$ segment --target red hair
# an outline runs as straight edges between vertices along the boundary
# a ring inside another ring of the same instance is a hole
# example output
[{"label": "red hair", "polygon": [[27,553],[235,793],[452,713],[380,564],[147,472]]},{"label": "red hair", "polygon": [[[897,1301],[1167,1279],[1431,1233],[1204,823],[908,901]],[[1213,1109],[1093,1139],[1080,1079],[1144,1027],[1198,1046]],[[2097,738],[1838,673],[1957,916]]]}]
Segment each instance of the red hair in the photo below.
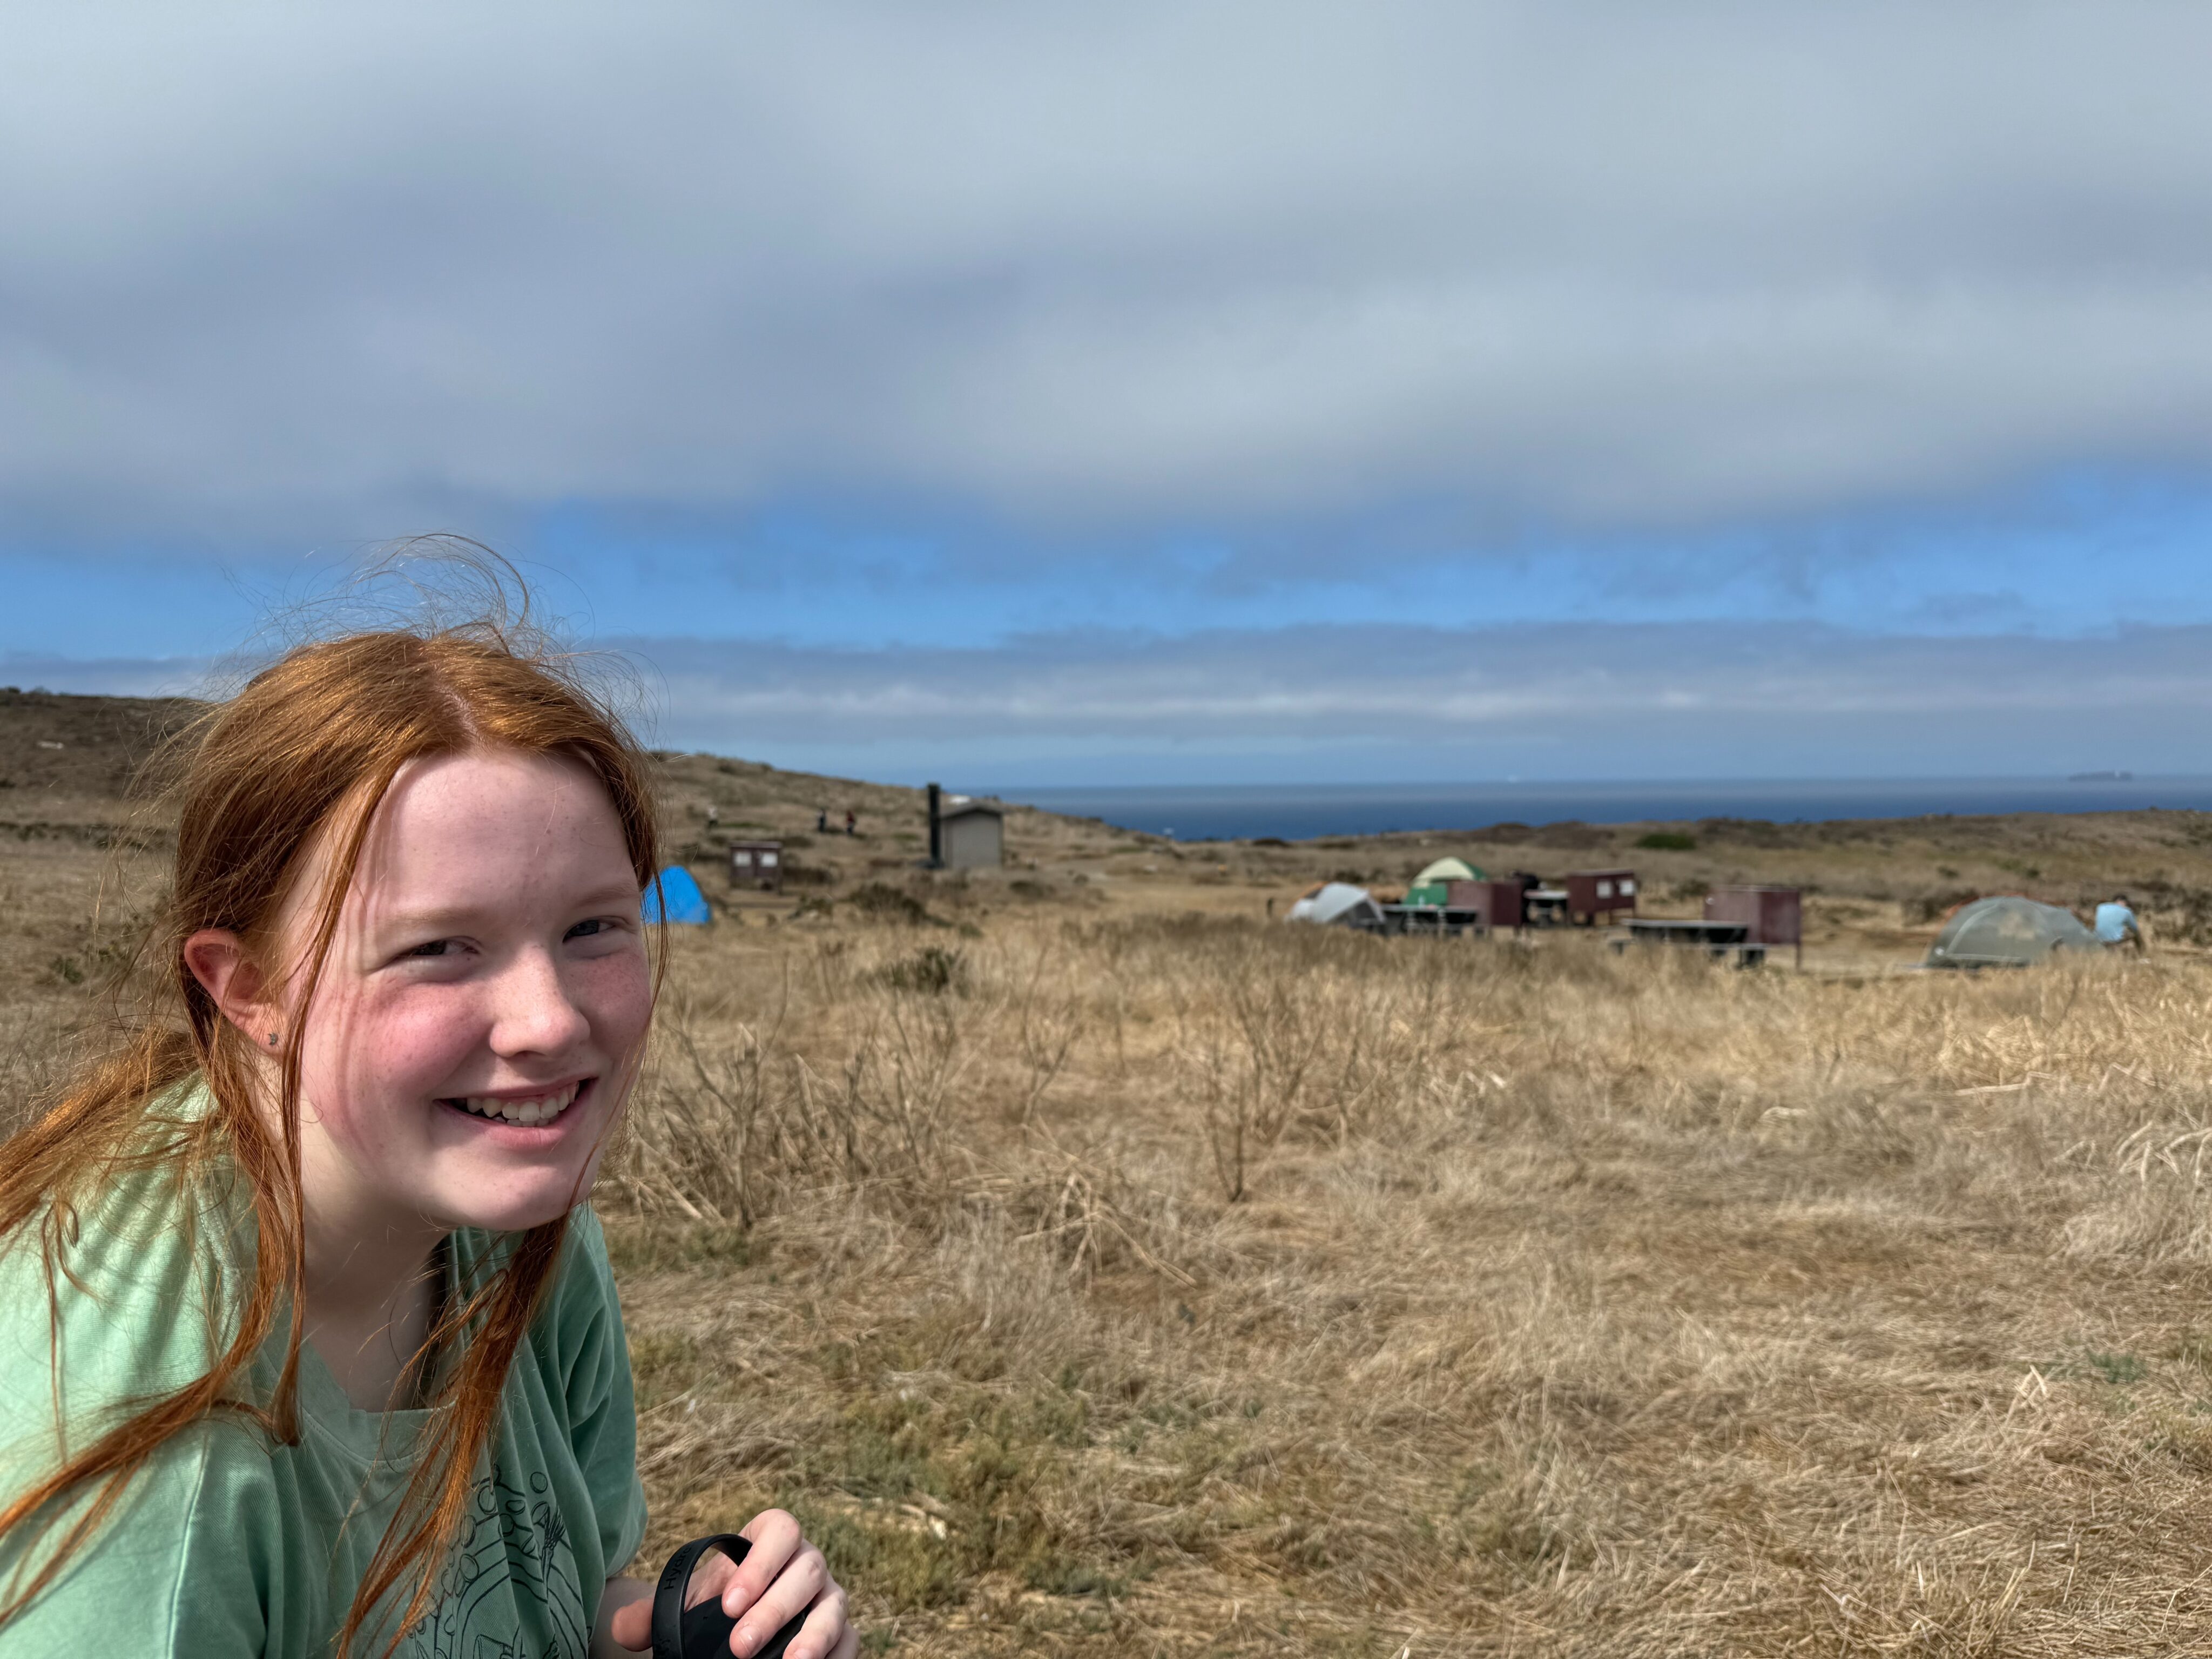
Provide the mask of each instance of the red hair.
[{"label": "red hair", "polygon": [[[124,1171],[167,1164],[189,1182],[226,1164],[240,1176],[258,1230],[252,1277],[219,1354],[202,1377],[139,1408],[0,1510],[0,1533],[46,1543],[70,1495],[92,1495],[29,1578],[0,1603],[1,1631],[112,1513],[134,1474],[173,1436],[219,1417],[248,1420],[281,1444],[298,1441],[297,1371],[302,1336],[304,1256],[299,1127],[299,1044],[283,1053],[276,1113],[256,1108],[259,1060],[185,964],[183,944],[201,929],[232,930],[257,957],[272,951],[278,908],[313,850],[328,848],[328,879],[313,907],[300,983],[301,1010],[311,1004],[372,816],[400,769],[416,760],[489,749],[559,756],[584,765],[607,791],[641,889],[658,867],[657,838],[645,757],[618,717],[555,658],[493,624],[362,633],[293,650],[184,738],[173,883],[151,945],[160,970],[150,1008],[35,1121],[9,1139],[0,1164],[0,1237],[37,1222],[57,1320],[64,1245],[75,1231],[76,1209]],[[398,1511],[358,1587],[335,1649],[348,1655],[378,1601],[411,1576],[414,1586],[393,1639],[429,1608],[438,1571],[465,1514],[473,1470],[489,1443],[508,1368],[560,1255],[567,1216],[518,1234],[501,1267],[445,1316],[431,1341],[458,1348],[433,1401],[438,1407]],[[280,1309],[289,1313],[278,1382],[267,1400],[247,1399],[241,1377],[274,1335]],[[196,1076],[204,1079],[213,1109],[199,1118],[157,1115],[154,1103]]]}]

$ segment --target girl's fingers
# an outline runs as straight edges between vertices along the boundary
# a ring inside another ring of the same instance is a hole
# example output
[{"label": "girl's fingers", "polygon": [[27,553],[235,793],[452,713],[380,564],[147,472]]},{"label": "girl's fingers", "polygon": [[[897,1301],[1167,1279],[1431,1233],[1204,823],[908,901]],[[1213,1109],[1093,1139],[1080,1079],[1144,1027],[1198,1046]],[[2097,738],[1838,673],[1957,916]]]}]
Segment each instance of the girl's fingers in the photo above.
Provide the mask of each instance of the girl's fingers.
[{"label": "girl's fingers", "polygon": [[848,1621],[846,1592],[833,1581],[828,1581],[809,1613],[800,1632],[786,1650],[787,1659],[852,1659],[858,1650],[858,1633]]},{"label": "girl's fingers", "polygon": [[805,1542],[798,1521],[787,1511],[771,1509],[755,1517],[738,1531],[750,1547],[742,1562],[737,1564],[721,1590],[723,1611],[736,1619],[755,1605],[770,1584],[799,1552]]},{"label": "girl's fingers", "polygon": [[787,1652],[789,1659],[854,1659],[858,1639],[847,1618],[847,1594],[830,1577],[821,1551],[805,1540],[797,1520],[786,1511],[773,1509],[757,1516],[740,1531],[750,1547],[743,1560],[732,1565],[722,1557],[723,1571],[716,1585],[724,1611],[738,1621],[731,1638],[731,1650],[737,1659],[749,1659],[779,1630],[804,1613],[805,1621]]},{"label": "girl's fingers", "polygon": [[[841,1632],[835,1644],[829,1651],[827,1659],[857,1659],[860,1649],[860,1639],[857,1628],[848,1621],[842,1625]],[[841,1589],[838,1595],[841,1618],[844,1617],[844,1595]]]},{"label": "girl's fingers", "polygon": [[[740,1659],[750,1659],[783,1626],[806,1611],[833,1586],[823,1555],[811,1546],[805,1546],[790,1560],[745,1613],[732,1633],[732,1652]],[[787,1650],[797,1659],[822,1659],[843,1618],[842,1598],[826,1621],[817,1626],[823,1609],[817,1607],[807,1621],[806,1631],[824,1632],[820,1642]]]},{"label": "girl's fingers", "polygon": [[607,1625],[607,1635],[616,1645],[634,1651],[644,1650],[651,1646],[651,1599],[647,1596],[625,1605],[613,1613]]}]

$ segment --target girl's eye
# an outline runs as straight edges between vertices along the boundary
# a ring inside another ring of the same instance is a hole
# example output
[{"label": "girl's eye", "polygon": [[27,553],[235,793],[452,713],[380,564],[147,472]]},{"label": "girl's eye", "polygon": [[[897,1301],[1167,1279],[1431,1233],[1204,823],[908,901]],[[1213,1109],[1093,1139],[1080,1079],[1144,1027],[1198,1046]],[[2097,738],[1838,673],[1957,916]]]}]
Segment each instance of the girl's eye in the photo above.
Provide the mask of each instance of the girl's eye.
[{"label": "girl's eye", "polygon": [[604,919],[592,919],[577,924],[570,929],[565,937],[570,939],[594,936],[608,930],[610,924]]},{"label": "girl's eye", "polygon": [[417,945],[406,953],[410,957],[437,957],[448,954],[452,940],[439,939],[431,941]]}]

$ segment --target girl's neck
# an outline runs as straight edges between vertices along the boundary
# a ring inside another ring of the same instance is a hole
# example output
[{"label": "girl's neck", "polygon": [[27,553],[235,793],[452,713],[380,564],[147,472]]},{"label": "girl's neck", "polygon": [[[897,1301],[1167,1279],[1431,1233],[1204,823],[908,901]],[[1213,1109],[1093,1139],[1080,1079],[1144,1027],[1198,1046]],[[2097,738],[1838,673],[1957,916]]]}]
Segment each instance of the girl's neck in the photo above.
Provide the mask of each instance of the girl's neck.
[{"label": "girl's neck", "polygon": [[339,1225],[327,1216],[319,1217],[311,1196],[307,1207],[305,1334],[356,1408],[376,1412],[420,1405],[426,1365],[418,1364],[440,1315],[446,1233],[426,1226],[366,1230]]},{"label": "girl's neck", "polygon": [[305,1252],[305,1335],[356,1408],[377,1413],[419,1404],[421,1356],[436,1322],[447,1228],[420,1212],[380,1201],[322,1139],[308,1138],[301,1149],[301,1173]]}]

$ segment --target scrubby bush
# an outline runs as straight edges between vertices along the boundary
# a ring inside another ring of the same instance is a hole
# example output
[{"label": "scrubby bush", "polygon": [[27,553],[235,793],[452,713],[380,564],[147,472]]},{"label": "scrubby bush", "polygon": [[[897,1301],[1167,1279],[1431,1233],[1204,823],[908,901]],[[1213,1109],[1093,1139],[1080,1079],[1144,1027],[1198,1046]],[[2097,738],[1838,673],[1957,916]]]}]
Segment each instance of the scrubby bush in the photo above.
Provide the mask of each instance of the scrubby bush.
[{"label": "scrubby bush", "polygon": [[908,990],[934,995],[965,989],[968,979],[966,960],[960,951],[932,945],[875,969],[875,981],[895,990]]},{"label": "scrubby bush", "polygon": [[868,882],[857,889],[847,898],[849,907],[871,918],[913,925],[925,925],[936,921],[921,901],[910,893],[882,882]]},{"label": "scrubby bush", "polygon": [[1977,890],[1970,888],[1954,888],[1924,891],[1905,901],[1905,910],[1908,920],[1923,925],[1943,919],[1953,911],[1980,896]]}]

